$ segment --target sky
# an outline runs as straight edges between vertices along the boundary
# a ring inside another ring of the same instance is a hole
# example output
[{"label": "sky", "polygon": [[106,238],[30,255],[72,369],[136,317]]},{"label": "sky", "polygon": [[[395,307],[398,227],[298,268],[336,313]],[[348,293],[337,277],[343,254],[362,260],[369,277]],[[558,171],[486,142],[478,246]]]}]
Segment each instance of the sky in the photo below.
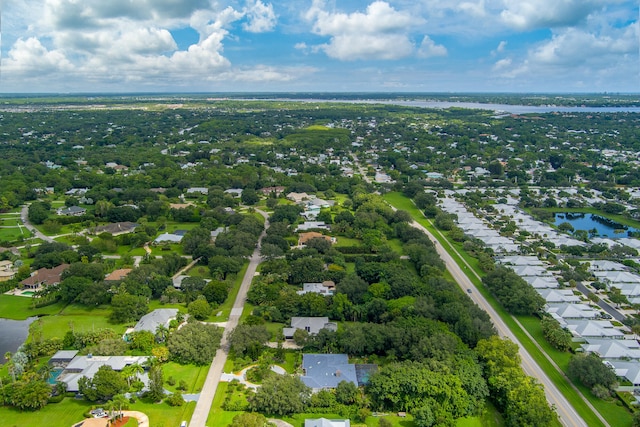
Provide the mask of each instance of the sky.
[{"label": "sky", "polygon": [[0,93],[135,92],[565,92],[640,92],[640,53],[639,6],[636,0],[238,0],[0,0],[1,32],[0,67]]}]

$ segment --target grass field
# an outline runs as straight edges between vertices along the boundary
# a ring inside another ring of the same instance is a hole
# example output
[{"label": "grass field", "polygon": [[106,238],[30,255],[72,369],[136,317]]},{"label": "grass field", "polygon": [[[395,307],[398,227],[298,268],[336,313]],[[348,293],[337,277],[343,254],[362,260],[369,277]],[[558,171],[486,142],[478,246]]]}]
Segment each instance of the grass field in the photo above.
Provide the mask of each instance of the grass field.
[{"label": "grass field", "polygon": [[211,427],[226,426],[232,423],[233,417],[241,413],[240,411],[226,411],[222,410],[222,405],[225,399],[228,386],[228,383],[224,382],[219,382],[216,392],[207,421],[207,425]]},{"label": "grass field", "polygon": [[64,308],[64,304],[53,304],[53,305],[40,308],[31,308],[33,300],[30,298],[10,295],[0,294],[0,317],[15,320],[24,320],[29,317],[43,315],[53,315],[59,313]]},{"label": "grass field", "polygon": [[[201,391],[205,381],[209,366],[182,365],[172,362],[168,362],[163,365],[163,371],[165,382],[164,384],[165,388],[173,392],[177,390],[176,387],[180,380],[185,380],[189,386],[189,388],[181,393],[197,393]],[[167,384],[167,378],[172,377],[176,380],[176,386],[171,386]]]},{"label": "grass field", "polygon": [[83,306],[71,305],[61,311],[58,315],[52,316],[43,316],[41,319],[43,327],[43,338],[50,338],[54,337],[63,338],[68,330],[72,329],[78,332],[82,332],[107,328],[112,329],[121,335],[125,332],[127,325],[110,324],[108,318],[110,310],[102,308],[87,308]]},{"label": "grass field", "polygon": [[[5,241],[12,242],[17,240],[21,238],[26,239],[32,236],[31,232],[25,227],[19,228],[0,228],[0,241]],[[6,224],[0,224],[1,226]]]},{"label": "grass field", "polygon": [[60,427],[69,427],[83,420],[85,412],[91,409],[92,405],[88,402],[67,397],[62,402],[48,405],[36,412],[22,412],[10,407],[0,407],[0,423],[4,426],[37,426]]}]

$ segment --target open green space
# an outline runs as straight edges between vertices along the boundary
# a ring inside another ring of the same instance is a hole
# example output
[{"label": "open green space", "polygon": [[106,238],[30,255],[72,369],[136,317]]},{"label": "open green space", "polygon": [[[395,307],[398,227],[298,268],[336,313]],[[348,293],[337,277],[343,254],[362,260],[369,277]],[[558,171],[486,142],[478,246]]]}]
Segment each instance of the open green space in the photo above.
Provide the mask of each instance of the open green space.
[{"label": "open green space", "polygon": [[26,239],[31,237],[32,233],[25,227],[17,227],[15,228],[0,228],[0,241],[4,241],[11,242],[15,241],[21,238]]},{"label": "open green space", "polygon": [[225,411],[222,409],[222,405],[226,397],[228,386],[228,382],[220,382],[217,387],[216,391],[207,420],[207,426],[226,426],[232,422],[233,417],[243,412],[240,411]]},{"label": "open green space", "polygon": [[0,416],[1,424],[5,426],[37,426],[60,427],[70,427],[83,420],[84,416],[83,414],[91,409],[93,405],[83,399],[77,399],[66,397],[62,402],[47,405],[38,411],[32,412],[23,412],[11,407],[0,406]]},{"label": "open green space", "polygon": [[19,225],[22,225],[22,222],[19,217],[14,215],[9,217],[0,215],[0,226],[5,227],[15,227]]},{"label": "open green space", "polygon": [[[205,381],[208,372],[209,366],[183,365],[173,362],[168,362],[163,365],[164,385],[166,389],[173,392],[177,390],[177,386],[180,380],[186,381],[189,387],[186,391],[182,391],[182,393],[197,393],[201,391]],[[176,380],[176,384],[172,386],[167,383],[168,377],[172,377]]]},{"label": "open green space", "polygon": [[128,325],[123,325],[113,324],[108,321],[110,310],[103,308],[87,308],[83,306],[74,305],[70,305],[56,315],[50,316],[43,316],[41,319],[43,327],[43,338],[50,338],[57,337],[62,339],[67,331],[72,329],[78,332],[83,332],[107,328],[112,329],[119,334],[124,334]]},{"label": "open green space", "polygon": [[57,314],[64,308],[64,304],[59,303],[39,308],[32,308],[34,300],[32,298],[10,295],[0,294],[0,317],[15,320],[24,320],[31,316],[50,315]]}]

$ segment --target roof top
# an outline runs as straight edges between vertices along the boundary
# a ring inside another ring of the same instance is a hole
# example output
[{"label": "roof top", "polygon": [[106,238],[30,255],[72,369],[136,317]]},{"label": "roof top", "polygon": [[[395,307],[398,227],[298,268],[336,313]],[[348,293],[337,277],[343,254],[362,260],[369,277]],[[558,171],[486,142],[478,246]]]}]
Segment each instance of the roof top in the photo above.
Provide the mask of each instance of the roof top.
[{"label": "roof top", "polygon": [[69,266],[69,264],[62,264],[58,266],[50,269],[42,268],[34,272],[30,277],[25,279],[20,283],[24,285],[31,285],[42,284],[49,285],[59,283],[62,274]]},{"label": "roof top", "polygon": [[121,269],[115,270],[106,276],[104,280],[107,281],[119,281],[124,279],[132,270],[131,268],[124,268],[126,269]]},{"label": "roof top", "polygon": [[150,332],[155,333],[158,326],[161,325],[166,326],[170,321],[176,317],[178,313],[178,309],[172,308],[168,308],[166,309],[157,309],[143,316],[134,327],[134,331],[140,331],[145,330]]},{"label": "roof top", "polygon": [[358,385],[355,364],[348,364],[348,356],[345,354],[303,354],[303,359],[302,364],[305,374],[301,379],[305,384],[313,389],[326,388],[334,388],[342,381],[346,381]]}]

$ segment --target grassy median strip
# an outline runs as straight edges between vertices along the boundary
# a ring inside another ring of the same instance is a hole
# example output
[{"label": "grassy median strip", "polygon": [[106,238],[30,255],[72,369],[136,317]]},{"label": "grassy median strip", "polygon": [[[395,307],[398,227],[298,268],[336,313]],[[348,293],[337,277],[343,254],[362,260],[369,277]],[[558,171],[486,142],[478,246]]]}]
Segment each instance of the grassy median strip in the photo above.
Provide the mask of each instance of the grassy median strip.
[{"label": "grassy median strip", "polygon": [[[414,220],[428,229],[440,242],[445,249],[459,265],[464,265],[463,258],[474,270],[475,274],[467,274],[470,280],[478,287],[478,291],[483,295],[538,364],[546,373],[560,391],[589,426],[603,426],[603,424],[593,411],[586,404],[578,392],[573,388],[564,375],[555,368],[509,313],[507,313],[494,297],[484,286],[478,277],[484,274],[479,270],[476,259],[471,257],[459,248],[455,248],[446,237],[428,221],[410,199],[400,193],[394,192],[383,195],[385,200],[396,208],[408,211]],[[631,426],[631,415],[621,407],[592,397],[590,392],[581,390],[581,394],[587,398],[607,421],[611,426]],[[557,365],[563,367],[562,361],[557,361],[553,358]]]}]

